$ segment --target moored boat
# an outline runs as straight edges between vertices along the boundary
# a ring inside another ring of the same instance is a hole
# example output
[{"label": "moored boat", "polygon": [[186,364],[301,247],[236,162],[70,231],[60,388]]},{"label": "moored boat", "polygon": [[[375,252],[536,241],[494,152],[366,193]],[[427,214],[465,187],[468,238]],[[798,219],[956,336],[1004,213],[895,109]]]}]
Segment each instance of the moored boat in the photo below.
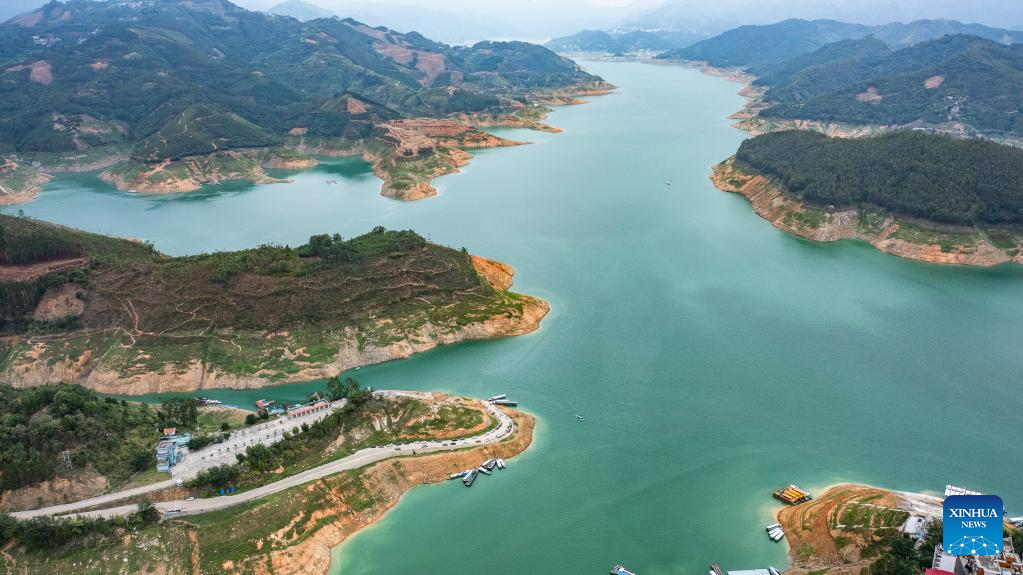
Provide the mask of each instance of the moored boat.
[{"label": "moored boat", "polygon": [[506,399],[507,395],[505,394],[498,394],[500,395],[496,395],[489,398],[488,401],[494,401]]},{"label": "moored boat", "polygon": [[506,465],[503,459],[499,458],[496,459],[497,467],[500,469],[505,469]]},{"label": "moored boat", "polygon": [[463,484],[467,487],[471,487],[477,476],[476,470],[470,470],[463,478]]},{"label": "moored boat", "polygon": [[610,571],[610,575],[636,575],[636,573],[629,570],[624,567],[620,564],[616,564]]}]

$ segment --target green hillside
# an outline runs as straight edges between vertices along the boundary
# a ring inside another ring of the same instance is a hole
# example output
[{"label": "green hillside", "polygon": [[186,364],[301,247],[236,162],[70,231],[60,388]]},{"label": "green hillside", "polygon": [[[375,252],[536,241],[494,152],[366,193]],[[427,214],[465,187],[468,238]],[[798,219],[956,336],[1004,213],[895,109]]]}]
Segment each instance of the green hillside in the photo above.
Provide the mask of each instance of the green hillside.
[{"label": "green hillside", "polygon": [[29,219],[0,215],[0,259],[22,265],[0,269],[0,335],[16,336],[0,348],[0,372],[6,381],[20,381],[38,362],[67,364],[72,381],[97,370],[127,377],[146,373],[188,370],[196,362],[220,373],[277,379],[334,361],[340,350],[384,346],[409,338],[427,338],[416,331],[425,327],[454,336],[466,325],[505,316],[514,326],[527,306],[539,305],[536,299],[496,289],[479,275],[465,252],[429,243],[414,232],[378,229],[350,240],[328,235],[315,236],[303,247],[265,246],[246,250],[170,258],[138,243],[88,234]]},{"label": "green hillside", "polygon": [[735,156],[740,164],[780,182],[788,192],[813,205],[827,209],[846,208],[880,208],[893,214],[944,224],[972,226],[1018,226],[1023,223],[1023,150],[980,139],[961,139],[916,132],[901,132],[869,138],[830,138],[812,131],[786,131],[766,134],[744,141]]},{"label": "green hillside", "polygon": [[[770,106],[759,115],[766,118],[796,118],[862,124],[900,125],[921,122],[929,124],[948,124],[961,123],[983,134],[998,136],[1021,136],[1023,131],[1023,45],[1006,46],[992,41],[970,36],[948,36],[893,52],[878,51],[844,59],[837,58],[817,64],[811,63],[797,72],[765,76],[757,82],[769,87],[764,99]],[[814,54],[821,57],[826,48]]]},{"label": "green hillside", "polygon": [[[367,138],[374,123],[396,116],[443,116],[459,112],[500,112],[552,91],[601,83],[569,61],[541,47],[519,42],[485,42],[469,47],[454,47],[434,42],[416,33],[403,34],[349,20],[327,18],[304,22],[288,17],[248,11],[223,0],[120,2],[70,0],[52,3],[0,25],[0,153],[77,155],[90,150],[128,151],[138,160],[151,161],[239,148],[265,147],[282,141],[296,128],[311,137]],[[340,108],[331,103],[346,93],[360,104]]]}]

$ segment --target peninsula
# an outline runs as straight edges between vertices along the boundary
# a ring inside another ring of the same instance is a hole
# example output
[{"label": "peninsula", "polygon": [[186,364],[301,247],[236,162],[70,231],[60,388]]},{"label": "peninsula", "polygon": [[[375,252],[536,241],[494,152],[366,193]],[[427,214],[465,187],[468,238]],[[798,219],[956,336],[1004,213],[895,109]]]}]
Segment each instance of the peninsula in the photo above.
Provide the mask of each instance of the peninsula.
[{"label": "peninsula", "polygon": [[344,239],[337,235],[312,236],[308,244],[297,247],[275,246],[174,258],[162,255],[146,244],[96,235],[25,218],[0,216],[0,334],[0,375],[17,388],[73,381],[108,394],[139,394],[221,387],[246,388],[329,377],[350,368],[405,357],[440,345],[475,339],[520,335],[536,330],[550,308],[541,299],[510,292],[511,268],[428,242],[414,232],[376,229],[360,237]]},{"label": "peninsula", "polygon": [[860,238],[882,251],[905,258],[934,263],[991,266],[1009,262],[1022,263],[1023,235],[1019,224],[1023,224],[1023,151],[989,141],[955,139],[923,133],[901,132],[866,138],[831,138],[813,131],[785,131],[761,135],[744,142],[735,156],[715,167],[712,179],[719,190],[742,193],[750,201],[756,213],[783,231],[819,242]]}]

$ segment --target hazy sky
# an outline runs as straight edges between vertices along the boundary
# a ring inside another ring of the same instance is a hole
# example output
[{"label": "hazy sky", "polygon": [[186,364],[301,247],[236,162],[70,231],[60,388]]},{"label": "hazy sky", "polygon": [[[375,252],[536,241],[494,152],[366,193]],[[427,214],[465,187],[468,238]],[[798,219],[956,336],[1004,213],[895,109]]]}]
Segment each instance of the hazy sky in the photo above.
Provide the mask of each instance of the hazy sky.
[{"label": "hazy sky", "polygon": [[[651,13],[671,13],[671,19],[683,24],[717,30],[745,23],[768,23],[792,17],[813,18],[830,18],[867,23],[881,23],[928,18],[949,18],[1007,28],[1023,27],[1023,0],[358,0],[367,3],[413,5],[419,7],[489,16],[523,30],[528,37],[541,38],[552,33],[570,33],[583,28],[606,27],[633,22],[648,22]],[[318,5],[343,14],[345,5],[357,0],[308,0]],[[281,0],[238,0],[240,4],[259,9],[267,8]]]}]

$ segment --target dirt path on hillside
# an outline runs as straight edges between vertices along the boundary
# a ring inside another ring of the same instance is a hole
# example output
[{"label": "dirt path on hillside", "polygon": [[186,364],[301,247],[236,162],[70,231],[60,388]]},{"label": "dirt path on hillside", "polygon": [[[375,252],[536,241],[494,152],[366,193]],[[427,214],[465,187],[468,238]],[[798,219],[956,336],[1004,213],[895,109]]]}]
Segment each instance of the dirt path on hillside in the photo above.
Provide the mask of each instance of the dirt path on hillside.
[{"label": "dirt path on hillside", "polygon": [[88,264],[88,258],[68,258],[31,264],[17,265],[0,265],[0,282],[22,283],[32,281],[49,274],[81,268]]}]

